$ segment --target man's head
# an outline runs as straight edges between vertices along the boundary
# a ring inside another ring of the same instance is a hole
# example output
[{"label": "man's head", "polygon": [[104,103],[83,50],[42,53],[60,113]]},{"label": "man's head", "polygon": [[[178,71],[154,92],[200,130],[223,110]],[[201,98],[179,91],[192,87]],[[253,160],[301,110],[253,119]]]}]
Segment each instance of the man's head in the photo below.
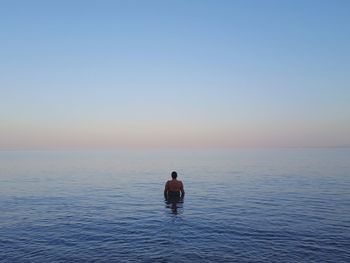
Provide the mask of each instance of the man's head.
[{"label": "man's head", "polygon": [[177,172],[175,171],[174,170],[171,174],[172,179],[176,179],[177,177]]}]

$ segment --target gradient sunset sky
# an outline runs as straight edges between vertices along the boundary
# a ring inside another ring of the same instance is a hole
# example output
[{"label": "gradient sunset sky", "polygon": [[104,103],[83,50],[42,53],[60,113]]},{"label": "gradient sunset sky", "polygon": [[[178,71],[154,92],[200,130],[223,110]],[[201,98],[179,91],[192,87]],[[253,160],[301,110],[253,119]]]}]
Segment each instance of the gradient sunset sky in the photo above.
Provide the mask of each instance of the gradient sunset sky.
[{"label": "gradient sunset sky", "polygon": [[0,149],[32,149],[180,147],[345,147],[350,145],[350,1],[324,0],[280,1],[106,1],[22,1],[10,0],[0,2]]}]

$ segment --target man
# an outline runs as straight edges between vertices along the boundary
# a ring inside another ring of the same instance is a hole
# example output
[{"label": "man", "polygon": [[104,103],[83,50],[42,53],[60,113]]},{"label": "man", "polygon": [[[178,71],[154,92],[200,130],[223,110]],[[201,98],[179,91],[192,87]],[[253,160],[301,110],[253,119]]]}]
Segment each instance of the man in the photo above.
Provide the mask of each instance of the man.
[{"label": "man", "polygon": [[173,199],[183,198],[185,194],[185,193],[182,181],[178,180],[177,179],[177,172],[173,171],[171,174],[172,180],[167,181],[165,185],[164,194],[164,196],[166,200]]}]

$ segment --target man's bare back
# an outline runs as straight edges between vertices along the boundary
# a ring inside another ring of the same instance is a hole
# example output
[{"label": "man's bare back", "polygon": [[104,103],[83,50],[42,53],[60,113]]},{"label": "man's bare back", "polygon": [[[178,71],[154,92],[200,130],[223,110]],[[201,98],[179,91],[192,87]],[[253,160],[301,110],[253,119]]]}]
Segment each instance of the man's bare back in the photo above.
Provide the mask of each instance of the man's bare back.
[{"label": "man's bare back", "polygon": [[164,194],[164,196],[166,199],[171,198],[175,198],[179,197],[183,198],[185,194],[185,193],[182,181],[178,180],[177,179],[177,174],[176,172],[172,172],[171,177],[172,175],[172,180],[168,180],[165,185]]}]

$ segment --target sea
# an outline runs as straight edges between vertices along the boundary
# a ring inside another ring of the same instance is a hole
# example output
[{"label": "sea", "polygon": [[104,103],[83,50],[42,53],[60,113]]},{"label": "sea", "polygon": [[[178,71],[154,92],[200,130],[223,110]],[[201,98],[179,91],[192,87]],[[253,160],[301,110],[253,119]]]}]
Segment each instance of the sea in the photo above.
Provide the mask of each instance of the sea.
[{"label": "sea", "polygon": [[[218,262],[350,262],[350,149],[328,148],[312,149],[202,149],[132,150],[0,151],[0,262]],[[170,177],[172,171],[177,171],[179,180],[183,181],[186,194],[184,200],[179,202],[166,202],[163,193],[165,183]]]}]

